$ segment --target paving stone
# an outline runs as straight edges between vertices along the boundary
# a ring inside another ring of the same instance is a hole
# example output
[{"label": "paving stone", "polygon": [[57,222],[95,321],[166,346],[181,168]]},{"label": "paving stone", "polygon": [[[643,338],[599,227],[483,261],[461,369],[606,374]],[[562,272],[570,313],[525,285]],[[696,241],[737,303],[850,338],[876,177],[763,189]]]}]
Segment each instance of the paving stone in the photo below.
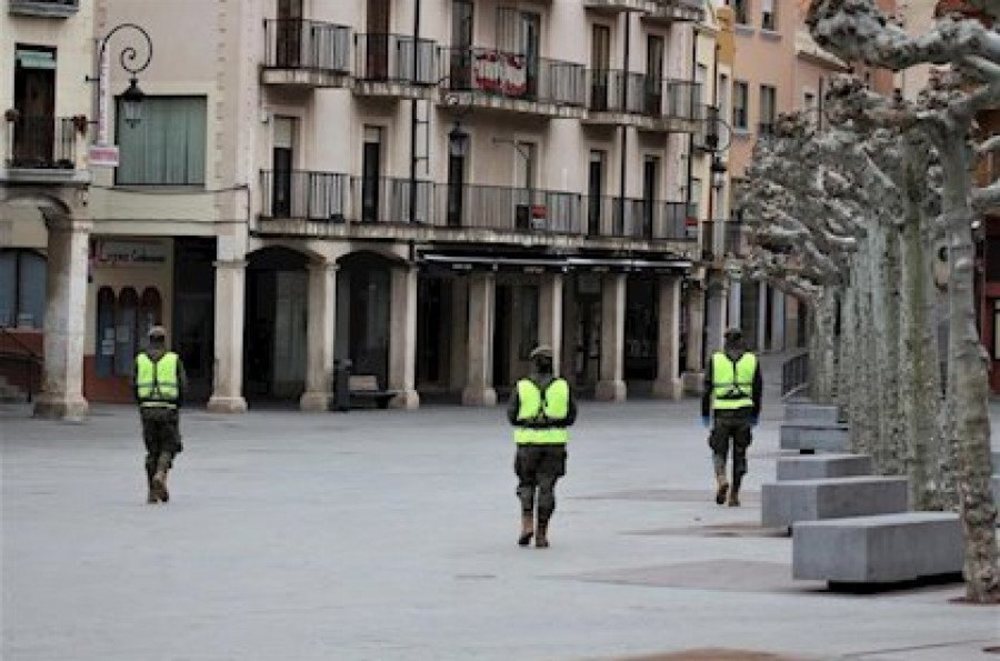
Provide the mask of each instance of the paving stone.
[{"label": "paving stone", "polygon": [[887,513],[905,512],[908,506],[908,487],[906,478],[865,476],[786,481],[763,485],[762,498],[762,526],[772,528],[785,528],[797,522]]},{"label": "paving stone", "polygon": [[904,513],[797,523],[793,527],[793,578],[807,580],[823,580],[835,583],[890,583],[951,574],[961,571],[963,562],[962,534],[958,515],[954,513],[928,512],[908,512]]},{"label": "paving stone", "polygon": [[779,481],[815,479],[870,475],[874,472],[872,458],[868,455],[852,454],[822,454],[787,457],[778,458],[776,476]]}]

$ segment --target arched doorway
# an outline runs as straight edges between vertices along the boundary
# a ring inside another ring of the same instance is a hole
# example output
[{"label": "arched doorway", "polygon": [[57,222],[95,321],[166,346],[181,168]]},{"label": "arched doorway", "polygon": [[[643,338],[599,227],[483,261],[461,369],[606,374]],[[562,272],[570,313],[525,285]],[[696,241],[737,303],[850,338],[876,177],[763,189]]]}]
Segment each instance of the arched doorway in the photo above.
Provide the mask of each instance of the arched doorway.
[{"label": "arched doorway", "polygon": [[249,255],[246,278],[246,303],[244,337],[244,393],[247,400],[293,402],[298,400],[304,390],[307,355],[308,258],[304,254],[279,246],[270,246]]},{"label": "arched doorway", "polygon": [[352,373],[376,376],[380,387],[387,387],[388,379],[390,336],[391,270],[392,262],[387,258],[371,252],[358,252],[346,256],[339,261],[337,303],[336,358],[350,358],[353,364]]}]

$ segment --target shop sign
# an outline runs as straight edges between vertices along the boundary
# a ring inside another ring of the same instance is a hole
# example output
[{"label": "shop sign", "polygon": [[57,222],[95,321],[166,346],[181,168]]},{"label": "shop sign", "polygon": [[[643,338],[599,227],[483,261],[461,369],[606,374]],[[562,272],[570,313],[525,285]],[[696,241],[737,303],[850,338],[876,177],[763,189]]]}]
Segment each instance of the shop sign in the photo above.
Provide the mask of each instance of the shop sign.
[{"label": "shop sign", "polygon": [[148,266],[153,267],[166,265],[169,245],[161,241],[119,240],[98,240],[96,246],[95,263],[99,266]]}]

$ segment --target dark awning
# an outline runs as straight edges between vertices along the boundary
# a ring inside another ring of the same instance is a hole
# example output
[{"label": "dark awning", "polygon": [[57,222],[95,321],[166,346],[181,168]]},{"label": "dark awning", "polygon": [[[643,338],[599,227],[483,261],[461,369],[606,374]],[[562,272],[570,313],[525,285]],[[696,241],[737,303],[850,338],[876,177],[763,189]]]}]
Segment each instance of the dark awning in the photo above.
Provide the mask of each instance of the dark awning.
[{"label": "dark awning", "polygon": [[556,255],[473,255],[457,253],[425,252],[420,255],[418,261],[430,265],[442,266],[457,271],[486,270],[525,271],[554,271],[558,272],[575,271],[658,271],[685,272],[693,267],[692,261],[684,259],[639,257],[631,258],[625,257],[576,256]]}]

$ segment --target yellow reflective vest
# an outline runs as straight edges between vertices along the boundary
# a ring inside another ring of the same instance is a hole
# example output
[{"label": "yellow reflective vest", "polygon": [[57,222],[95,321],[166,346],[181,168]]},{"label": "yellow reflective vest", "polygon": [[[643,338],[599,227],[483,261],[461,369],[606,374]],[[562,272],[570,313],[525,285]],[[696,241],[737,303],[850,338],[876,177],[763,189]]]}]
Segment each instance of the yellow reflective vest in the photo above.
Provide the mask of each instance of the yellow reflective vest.
[{"label": "yellow reflective vest", "polygon": [[735,363],[723,352],[716,352],[712,358],[712,384],[713,408],[717,410],[734,410],[753,407],[753,383],[758,364],[757,357],[751,352],[744,353]]},{"label": "yellow reflective vest", "polygon": [[570,404],[570,388],[565,379],[556,378],[548,385],[543,393],[539,386],[530,379],[521,379],[517,384],[518,404],[517,421],[541,425],[552,424],[557,426],[545,428],[518,427],[513,431],[516,444],[565,444],[570,439],[567,427],[557,425],[568,417]]},{"label": "yellow reflective vest", "polygon": [[166,352],[156,363],[144,352],[136,356],[136,391],[141,407],[163,407],[176,408],[179,396],[179,356],[173,352]]}]

